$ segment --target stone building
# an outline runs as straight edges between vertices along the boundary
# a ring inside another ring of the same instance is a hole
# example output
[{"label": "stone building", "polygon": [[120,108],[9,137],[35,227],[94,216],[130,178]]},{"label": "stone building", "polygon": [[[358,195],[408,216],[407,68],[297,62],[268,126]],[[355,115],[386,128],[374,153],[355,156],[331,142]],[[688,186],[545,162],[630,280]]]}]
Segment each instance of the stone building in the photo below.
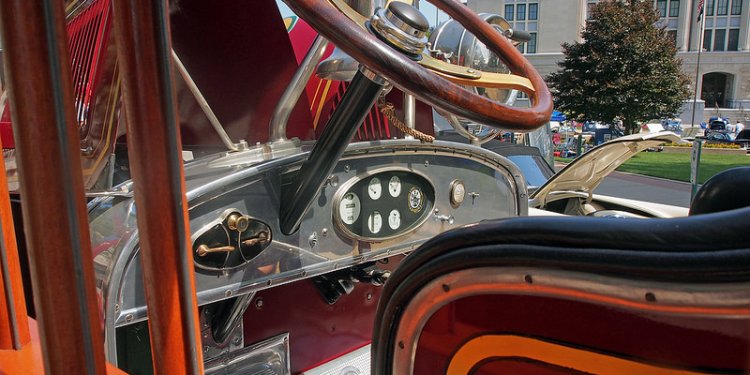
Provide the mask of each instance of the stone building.
[{"label": "stone building", "polygon": [[[750,0],[704,0],[706,9],[703,51],[700,56],[700,69],[698,73],[697,88],[699,94],[699,109],[705,103],[704,117],[720,114],[732,118],[747,118],[750,114]],[[511,22],[514,28],[529,31],[534,38],[522,48],[526,55],[543,76],[557,70],[557,64],[563,57],[560,45],[564,42],[581,41],[580,31],[584,28],[589,9],[598,0],[468,0],[466,5],[475,11],[499,14]],[[661,25],[665,27],[670,37],[674,39],[684,71],[696,87],[696,69],[700,39],[701,25],[698,21],[698,0],[654,0],[654,5],[661,14]],[[690,120],[691,101],[681,116],[685,120]],[[701,118],[701,112],[697,112],[697,117]]]}]

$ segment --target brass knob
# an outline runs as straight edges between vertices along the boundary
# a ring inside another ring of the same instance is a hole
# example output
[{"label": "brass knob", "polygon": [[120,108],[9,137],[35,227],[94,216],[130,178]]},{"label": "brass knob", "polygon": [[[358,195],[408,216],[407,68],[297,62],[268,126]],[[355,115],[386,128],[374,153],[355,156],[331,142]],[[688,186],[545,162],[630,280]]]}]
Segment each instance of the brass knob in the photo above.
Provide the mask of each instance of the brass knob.
[{"label": "brass knob", "polygon": [[227,225],[230,230],[237,231],[241,233],[245,231],[249,228],[250,220],[249,216],[241,215],[236,213],[232,213],[227,219]]}]

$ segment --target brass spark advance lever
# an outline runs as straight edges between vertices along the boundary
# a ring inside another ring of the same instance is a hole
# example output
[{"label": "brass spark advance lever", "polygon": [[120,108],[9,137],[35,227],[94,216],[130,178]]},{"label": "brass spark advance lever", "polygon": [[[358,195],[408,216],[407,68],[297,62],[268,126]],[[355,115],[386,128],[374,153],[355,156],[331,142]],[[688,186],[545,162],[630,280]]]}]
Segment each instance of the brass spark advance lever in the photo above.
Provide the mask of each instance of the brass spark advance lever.
[{"label": "brass spark advance lever", "polygon": [[205,256],[209,254],[223,252],[231,252],[236,250],[236,247],[232,246],[223,246],[215,247],[211,248],[204,244],[202,244],[196,249],[196,253],[201,257]]}]

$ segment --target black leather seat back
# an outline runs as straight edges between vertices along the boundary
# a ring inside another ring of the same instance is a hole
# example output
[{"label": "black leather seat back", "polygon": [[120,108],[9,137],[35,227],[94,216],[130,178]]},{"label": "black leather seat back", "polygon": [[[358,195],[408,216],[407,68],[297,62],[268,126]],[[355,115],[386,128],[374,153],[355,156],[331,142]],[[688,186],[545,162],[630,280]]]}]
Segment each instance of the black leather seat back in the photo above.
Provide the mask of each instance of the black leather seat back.
[{"label": "black leather seat back", "polygon": [[[745,233],[750,217],[750,207],[718,213],[674,219],[612,219],[581,217],[527,217],[489,221],[443,233],[410,254],[387,281],[378,309],[373,339],[373,374],[394,374],[475,373],[479,374],[580,371],[586,373],[605,373],[617,370],[624,373],[662,372],[677,369],[692,372],[745,372],[750,334],[750,239]],[[591,367],[597,362],[605,367]]]}]

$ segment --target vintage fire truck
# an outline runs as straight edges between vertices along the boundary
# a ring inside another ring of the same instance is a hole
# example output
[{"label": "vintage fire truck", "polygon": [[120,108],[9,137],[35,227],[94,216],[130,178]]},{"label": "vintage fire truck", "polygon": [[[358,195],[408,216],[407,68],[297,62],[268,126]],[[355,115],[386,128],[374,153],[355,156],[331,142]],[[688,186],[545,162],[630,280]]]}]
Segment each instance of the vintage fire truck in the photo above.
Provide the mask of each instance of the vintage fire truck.
[{"label": "vintage fire truck", "polygon": [[[745,373],[750,356],[750,241],[745,233],[750,214],[740,198],[750,183],[748,169],[722,174],[702,187],[688,217],[666,219],[529,216],[529,190],[519,167],[507,158],[477,145],[483,141],[462,126],[468,121],[506,131],[531,132],[550,121],[552,98],[542,78],[514,45],[524,36],[499,17],[475,14],[459,1],[431,0],[461,26],[450,32],[472,35],[490,55],[441,50],[427,40],[432,26],[410,1],[285,0],[298,17],[282,19],[276,1],[122,0],[3,0],[0,4],[5,68],[1,132],[4,151],[0,171],[0,218],[3,236],[0,264],[0,374],[433,374],[568,373],[665,374]],[[433,108],[446,116],[471,143],[435,140]],[[528,94],[531,106],[520,108],[508,104],[514,89]],[[640,147],[626,138],[623,148]],[[590,206],[590,194],[578,198]]]}]

